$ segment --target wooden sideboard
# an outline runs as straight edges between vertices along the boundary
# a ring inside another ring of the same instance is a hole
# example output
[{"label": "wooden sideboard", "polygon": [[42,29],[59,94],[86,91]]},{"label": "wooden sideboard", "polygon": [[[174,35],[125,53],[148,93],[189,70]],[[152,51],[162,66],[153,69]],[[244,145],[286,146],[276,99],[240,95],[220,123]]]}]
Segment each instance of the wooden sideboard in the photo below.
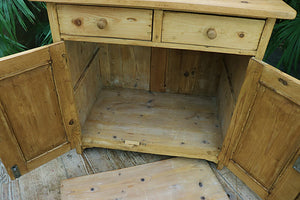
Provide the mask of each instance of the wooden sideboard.
[{"label": "wooden sideboard", "polygon": [[[292,166],[297,157],[300,144],[300,81],[261,61],[267,47],[276,19],[293,19],[297,13],[282,1],[252,0],[243,1],[225,0],[195,0],[191,1],[177,0],[46,0],[49,18],[54,44],[7,57],[0,58],[0,147],[0,156],[11,177],[17,177],[75,147],[79,154],[84,148],[99,147],[184,157],[204,159],[217,163],[221,169],[225,165],[264,199],[296,199],[300,185],[295,183],[291,188],[288,180],[299,181],[299,172],[294,176],[295,171]],[[290,191],[285,195],[281,195],[284,190]]]}]

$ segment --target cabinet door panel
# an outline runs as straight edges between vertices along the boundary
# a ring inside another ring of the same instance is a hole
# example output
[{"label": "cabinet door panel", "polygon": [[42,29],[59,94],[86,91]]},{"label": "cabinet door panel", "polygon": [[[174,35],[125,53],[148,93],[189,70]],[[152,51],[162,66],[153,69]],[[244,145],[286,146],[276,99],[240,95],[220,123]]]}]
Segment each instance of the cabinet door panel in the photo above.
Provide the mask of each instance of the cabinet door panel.
[{"label": "cabinet door panel", "polygon": [[70,75],[65,57],[64,43],[57,43],[52,45],[47,46],[6,57],[0,59],[0,115],[1,119],[0,146],[0,157],[7,168],[8,173],[12,176],[12,167],[17,165],[21,174],[23,174],[67,151],[74,147],[78,146],[80,134],[80,127],[74,101]]},{"label": "cabinet door panel", "polygon": [[1,92],[0,100],[6,112],[14,132],[16,138],[21,148],[26,160],[32,159],[45,152],[50,150],[66,141],[66,135],[62,121],[55,87],[52,75],[52,71],[50,65],[46,65],[5,79],[0,81],[0,94]]},{"label": "cabinet door panel", "polygon": [[299,106],[284,97],[280,95],[274,95],[274,92],[268,88],[261,86],[258,91],[256,99],[250,113],[245,127],[232,158],[233,160],[250,174],[260,183],[266,188],[270,188],[289,159],[290,157],[295,151],[299,143],[296,139],[299,134],[300,128],[300,111]]},{"label": "cabinet door panel", "polygon": [[278,179],[285,171],[289,162],[295,154],[300,145],[300,81],[287,75],[271,66],[251,58],[248,68],[245,80],[238,98],[237,104],[219,157],[221,165],[225,165],[238,176],[264,199],[268,196]]}]

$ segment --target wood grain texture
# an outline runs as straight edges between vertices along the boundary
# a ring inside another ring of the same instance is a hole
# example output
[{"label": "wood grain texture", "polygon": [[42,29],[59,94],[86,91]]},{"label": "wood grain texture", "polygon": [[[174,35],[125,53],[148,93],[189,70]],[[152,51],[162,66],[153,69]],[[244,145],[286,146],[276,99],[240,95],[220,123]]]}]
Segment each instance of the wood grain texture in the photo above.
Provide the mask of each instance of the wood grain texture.
[{"label": "wood grain texture", "polygon": [[191,45],[185,44],[169,43],[165,43],[148,41],[132,40],[128,39],[110,38],[98,37],[88,36],[84,36],[70,35],[62,34],[61,36],[64,40],[81,41],[91,42],[104,43],[114,44],[133,45],[140,46],[157,47],[166,48],[177,49],[181,49],[192,50],[209,52],[226,53],[230,54],[247,55],[252,55],[252,56],[256,55],[256,50],[247,50],[241,49],[227,48],[211,46]]},{"label": "wood grain texture", "polygon": [[48,65],[50,60],[50,56],[48,50],[48,46],[43,46],[45,47],[41,47],[23,52],[15,54],[0,58],[1,65],[0,72],[0,80],[28,71],[32,70],[41,66]]},{"label": "wood grain texture", "polygon": [[76,154],[77,153],[73,150],[69,152],[28,173],[20,177],[19,181],[20,193],[23,200],[56,200],[60,200],[60,182],[64,179],[87,175],[84,165],[84,163],[80,155]]},{"label": "wood grain texture", "polygon": [[[71,149],[69,143],[71,141],[71,146],[75,147],[76,139],[80,138],[80,128],[74,103],[73,93],[71,83],[70,73],[67,65],[64,45],[62,42],[2,58],[0,59],[1,66],[0,97],[3,127],[3,132],[1,132],[2,137],[11,145],[10,149],[15,150],[15,154],[1,156],[11,176],[10,168],[17,163],[22,173],[32,169]],[[63,144],[67,146],[63,148],[60,148]],[[8,146],[2,145],[1,149]],[[7,152],[7,150],[1,150],[1,152]],[[24,168],[25,164],[28,169]]]},{"label": "wood grain texture", "polygon": [[152,41],[157,42],[161,42],[162,31],[163,17],[163,10],[154,10],[153,13],[153,26]]},{"label": "wood grain texture", "polygon": [[59,102],[57,98],[57,94],[56,89],[52,75],[52,71],[49,65],[48,65],[14,76],[15,77],[5,79],[0,82],[0,94],[1,92],[0,100],[11,124],[15,136],[26,160],[30,160],[43,153],[63,143],[67,140],[60,112]]},{"label": "wood grain texture", "polygon": [[[265,22],[264,20],[259,20],[240,18],[206,15],[188,13],[170,12],[164,12],[162,35],[162,42],[186,44],[221,47],[250,50],[256,50]],[[212,28],[216,31],[216,38],[212,39],[208,38],[208,30]]]},{"label": "wood grain texture", "polygon": [[62,200],[70,199],[101,199],[124,199],[200,199],[217,199],[224,200],[228,198],[222,187],[214,175],[206,161],[194,160],[179,158],[175,158],[166,160],[129,168],[103,173],[70,179],[62,182]]},{"label": "wood grain texture", "polygon": [[59,22],[58,19],[56,3],[47,3],[46,6],[47,6],[47,10],[49,22],[51,30],[52,38],[54,43],[57,42],[61,41],[60,32]]},{"label": "wood grain texture", "polygon": [[269,41],[271,37],[274,25],[275,25],[276,19],[272,18],[268,18],[266,21],[261,37],[259,43],[257,50],[257,52],[255,56],[256,59],[261,60],[264,58],[265,52],[267,48]]},{"label": "wood grain texture", "polygon": [[52,62],[51,66],[52,66],[53,75],[57,92],[57,97],[59,101],[60,108],[62,117],[62,121],[65,129],[68,141],[71,143],[71,148],[75,148],[79,154],[81,151],[81,128],[77,109],[75,103],[74,95],[72,85],[71,74],[70,69],[67,63],[67,57],[64,43],[62,42],[52,46],[49,49],[49,51]]},{"label": "wood grain texture", "polygon": [[150,91],[157,92],[165,92],[166,90],[166,70],[168,63],[167,64],[168,60],[169,50],[165,48],[151,48],[151,60],[150,79]]},{"label": "wood grain texture", "polygon": [[113,150],[109,149],[99,148],[89,148],[84,150],[84,154],[82,155],[86,156],[88,162],[92,169],[92,174],[109,171],[136,166],[139,165],[150,163],[170,158],[171,157],[160,155],[149,154],[127,151]]},{"label": "wood grain texture", "polygon": [[129,88],[149,90],[150,74],[150,63],[151,49],[148,47],[131,46],[123,45],[115,45],[99,44],[100,52],[99,50],[100,58],[100,65],[101,77],[104,86],[109,87],[116,87]]},{"label": "wood grain texture", "polygon": [[26,165],[26,161],[16,138],[7,118],[8,117],[4,111],[4,107],[0,104],[0,135],[0,144],[1,146],[0,157],[5,167],[7,172],[12,179],[14,179],[13,171],[10,169],[15,165],[17,165],[21,173],[21,174],[25,174],[28,170]]},{"label": "wood grain texture", "polygon": [[[190,1],[182,0],[132,0],[128,1],[118,0],[43,0],[46,2],[68,3],[77,4],[99,5],[132,7],[147,8],[154,8],[166,10],[176,10],[183,11],[204,13],[225,15],[240,16],[256,18],[273,18],[292,19],[296,17],[296,11],[289,6],[281,0],[276,0],[272,1],[266,0],[250,0],[246,1],[226,0],[188,0]],[[40,1],[38,0],[30,0],[33,1]]]},{"label": "wood grain texture", "polygon": [[[110,171],[118,169],[140,165],[166,159],[170,157],[149,154],[145,154],[134,152],[123,151],[98,148],[94,148],[90,149],[86,149],[81,156],[79,155],[73,150],[40,167],[26,175],[16,180],[10,181],[7,173],[0,160],[0,199],[7,200],[33,200],[46,199],[44,200],[60,199],[60,181],[64,179],[102,172]],[[229,197],[230,200],[260,200],[249,188],[226,168],[221,171],[217,171],[217,173],[213,163],[210,163],[211,169],[218,175],[216,175]]]},{"label": "wood grain texture", "polygon": [[250,56],[232,55],[225,55],[224,58],[225,69],[226,69],[230,85],[234,100],[234,103],[236,103],[243,83],[245,79],[246,73],[250,58],[252,58]]},{"label": "wood grain texture", "polygon": [[165,88],[167,92],[176,93],[191,94],[212,96],[216,96],[219,79],[221,69],[221,65],[220,63],[223,55],[215,53],[211,54],[203,52],[190,51],[180,50],[168,50],[167,62],[165,80]]},{"label": "wood grain texture", "polygon": [[218,115],[220,122],[222,133],[223,138],[225,138],[227,131],[231,121],[231,117],[232,117],[235,105],[234,97],[233,96],[228,77],[227,70],[226,71],[224,64],[223,66],[219,83],[217,99],[218,109]]},{"label": "wood grain texture", "polygon": [[[248,111],[255,99],[255,96],[258,85],[257,82],[258,82],[262,72],[262,69],[260,65],[256,63],[253,59],[251,59],[248,67],[246,77],[241,89],[235,109],[225,138],[222,145],[222,149],[219,155],[220,164],[228,165],[229,160],[232,152],[231,152],[235,145],[237,145],[237,141],[239,137],[239,132],[245,125],[247,121]],[[236,123],[237,119],[241,120],[241,123]],[[252,67],[249,68],[250,64]],[[230,153],[226,152],[229,151]]]},{"label": "wood grain texture", "polygon": [[99,58],[99,54],[97,51],[96,54],[92,59],[85,69],[77,83],[76,86],[74,93],[75,100],[78,112],[80,122],[81,126],[84,126],[84,124],[89,113],[96,100],[99,93],[102,87],[102,83],[100,75]]},{"label": "wood grain texture", "polygon": [[115,90],[107,89],[103,89],[100,94],[87,120],[83,129],[83,147],[100,147],[167,155],[180,156],[206,159],[215,162],[221,143],[221,134],[219,128],[219,123],[216,118],[215,99],[212,97],[192,96],[158,93],[150,93],[142,90],[122,89]]},{"label": "wood grain texture", "polygon": [[72,83],[73,89],[77,83],[78,82],[80,77],[89,63],[90,63],[94,56],[94,52],[96,51],[98,45],[94,43],[86,42],[81,42],[65,41],[66,48],[71,74],[72,79]]},{"label": "wood grain texture", "polygon": [[273,188],[271,194],[268,198],[268,200],[286,200],[284,199],[298,200],[299,196],[300,186],[300,174],[293,167],[294,164],[300,155],[300,149],[298,149],[298,150],[294,157],[288,165],[286,170],[283,172],[281,176],[276,183]]},{"label": "wood grain texture", "polygon": [[225,138],[228,128],[230,124],[239,93],[245,78],[247,68],[250,57],[246,56],[234,55],[224,55],[224,61],[220,64],[223,64],[223,68],[221,74],[218,90],[218,114],[219,114],[223,137]]},{"label": "wood grain texture", "polygon": [[299,105],[294,104],[284,97],[274,94],[274,92],[267,88],[261,87],[257,94],[256,100],[252,108],[246,125],[244,129],[238,145],[232,158],[237,163],[263,185],[269,189],[276,180],[281,171],[300,144],[300,126],[299,122],[300,118],[300,112]]},{"label": "wood grain texture", "polygon": [[[57,9],[61,33],[71,35],[93,36],[106,37],[121,38],[145,40],[151,40],[152,30],[152,10],[136,9],[120,8],[106,7],[65,5],[57,5]],[[105,19],[107,22],[107,26],[101,29],[97,25],[100,19]]]},{"label": "wood grain texture", "polygon": [[[229,128],[228,135],[232,138],[226,137],[223,146],[229,144],[228,151],[225,156],[225,165],[244,181],[263,198],[267,197],[273,185],[299,147],[300,119],[299,100],[294,93],[299,87],[299,81],[262,62],[251,59],[245,81],[242,87],[236,108]],[[223,148],[220,157],[220,161],[224,155]],[[239,117],[237,121],[236,117]]]},{"label": "wood grain texture", "polygon": [[243,182],[227,168],[225,167],[221,170],[217,170],[216,168],[216,164],[212,163],[209,163],[211,168],[214,172],[219,181],[222,185],[228,196],[230,200],[263,200],[255,193]]}]

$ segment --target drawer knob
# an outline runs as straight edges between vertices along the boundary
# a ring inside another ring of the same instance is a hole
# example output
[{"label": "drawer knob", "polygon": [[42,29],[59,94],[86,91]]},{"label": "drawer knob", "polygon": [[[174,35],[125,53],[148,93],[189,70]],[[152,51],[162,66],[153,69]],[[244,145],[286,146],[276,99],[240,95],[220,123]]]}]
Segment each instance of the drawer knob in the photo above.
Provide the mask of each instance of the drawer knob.
[{"label": "drawer knob", "polygon": [[215,29],[213,28],[209,28],[207,32],[207,35],[209,39],[215,39],[217,37],[217,33]]},{"label": "drawer knob", "polygon": [[100,29],[104,29],[107,25],[108,23],[106,19],[105,18],[101,18],[97,23],[97,27]]}]

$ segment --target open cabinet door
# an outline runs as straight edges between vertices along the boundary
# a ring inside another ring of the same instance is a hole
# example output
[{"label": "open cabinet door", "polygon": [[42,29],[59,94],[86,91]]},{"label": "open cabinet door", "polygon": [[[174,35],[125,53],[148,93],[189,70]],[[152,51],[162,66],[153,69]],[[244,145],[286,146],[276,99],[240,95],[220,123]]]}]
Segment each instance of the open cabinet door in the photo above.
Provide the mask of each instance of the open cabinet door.
[{"label": "open cabinet door", "polygon": [[27,51],[6,57],[0,58],[0,157],[11,177],[15,178],[21,175],[74,148],[80,149],[80,126],[74,100],[69,69],[67,63],[64,43],[62,42]]},{"label": "open cabinet door", "polygon": [[[240,92],[230,125],[227,132],[219,158],[220,162],[220,166],[226,166],[242,180],[260,196],[265,199],[275,193],[276,189],[284,187],[284,185],[279,186],[276,184],[292,184],[288,181],[280,181],[279,177],[290,175],[285,170],[294,170],[290,163],[295,161],[300,144],[300,81],[261,61],[258,61],[252,58],[248,67],[246,77]],[[295,200],[300,190],[299,183],[288,192],[294,194],[288,198],[277,198],[284,200]],[[300,182],[300,174],[296,172],[292,180]]]}]

